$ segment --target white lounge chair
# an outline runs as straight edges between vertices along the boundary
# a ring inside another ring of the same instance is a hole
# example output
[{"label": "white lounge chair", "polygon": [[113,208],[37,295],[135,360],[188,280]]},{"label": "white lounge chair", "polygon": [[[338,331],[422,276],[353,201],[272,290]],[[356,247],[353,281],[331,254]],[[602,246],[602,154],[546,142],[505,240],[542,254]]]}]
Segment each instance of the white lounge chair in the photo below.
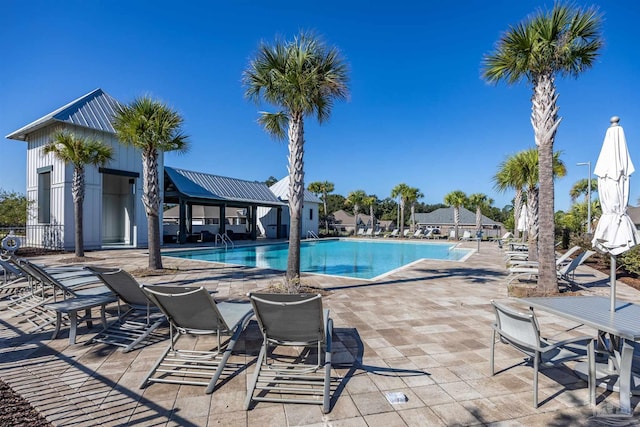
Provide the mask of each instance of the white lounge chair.
[{"label": "white lounge chair", "polygon": [[394,238],[399,236],[399,229],[396,228],[388,235],[385,237]]},{"label": "white lounge chair", "polygon": [[[582,264],[592,255],[596,252],[588,250],[581,253],[573,259],[572,259],[570,263],[564,265],[558,266],[556,271],[559,280],[563,280],[572,286],[576,284],[575,279],[575,270]],[[521,267],[514,267],[509,270],[510,272],[508,279],[507,285],[510,285],[514,281],[526,278],[531,281],[535,277],[539,276],[539,268],[536,266],[525,266]]]}]

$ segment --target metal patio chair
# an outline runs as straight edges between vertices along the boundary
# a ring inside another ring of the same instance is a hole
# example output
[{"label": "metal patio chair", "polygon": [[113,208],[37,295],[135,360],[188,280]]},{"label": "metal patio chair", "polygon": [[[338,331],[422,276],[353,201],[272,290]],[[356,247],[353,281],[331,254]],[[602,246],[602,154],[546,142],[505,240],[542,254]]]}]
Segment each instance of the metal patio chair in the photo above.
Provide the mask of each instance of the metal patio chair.
[{"label": "metal patio chair", "polygon": [[[194,385],[205,385],[207,394],[213,392],[220,377],[224,372],[231,375],[227,368],[227,362],[240,335],[253,315],[251,304],[247,303],[222,302],[216,303],[207,290],[203,288],[158,285],[154,286],[141,285],[142,290],[166,316],[170,324],[170,344],[143,381],[140,387],[143,388],[152,382]],[[217,347],[210,351],[178,349],[177,345],[180,337],[187,334],[194,335],[217,335]],[[231,336],[224,346],[221,339],[222,334]]]},{"label": "metal patio chair", "polygon": [[[95,274],[118,298],[118,319],[110,324],[93,338],[90,342],[95,342],[122,347],[123,352],[131,351],[139,345],[155,342],[152,338],[153,332],[165,322],[166,318],[160,310],[147,296],[141,289],[137,280],[124,270],[94,266],[87,266],[85,269]],[[122,301],[128,308],[123,312]]]},{"label": "metal patio chair", "polygon": [[[249,409],[252,401],[263,401],[320,404],[324,413],[330,412],[331,370],[331,342],[333,323],[329,316],[329,310],[323,309],[321,296],[304,294],[249,294],[263,338],[262,346],[250,384],[245,402],[245,409]],[[291,351],[296,355],[274,353],[278,346],[303,347],[302,352]]]},{"label": "metal patio chair", "polygon": [[526,313],[518,312],[507,306],[491,300],[495,311],[496,321],[492,326],[493,330],[490,355],[490,366],[491,376],[495,375],[495,365],[494,361],[496,338],[501,342],[509,345],[528,356],[527,360],[532,362],[534,370],[533,385],[533,406],[538,408],[538,374],[540,366],[552,366],[580,358],[587,357],[587,347],[594,337],[583,336],[556,342],[551,342],[541,336],[538,322],[534,313],[531,309]]}]

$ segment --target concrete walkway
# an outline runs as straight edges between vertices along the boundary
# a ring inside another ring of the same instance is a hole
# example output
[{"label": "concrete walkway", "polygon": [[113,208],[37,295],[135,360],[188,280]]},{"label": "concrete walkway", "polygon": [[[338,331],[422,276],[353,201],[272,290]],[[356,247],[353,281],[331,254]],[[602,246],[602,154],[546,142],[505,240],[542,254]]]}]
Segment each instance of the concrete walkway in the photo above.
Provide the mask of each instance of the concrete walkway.
[{"label": "concrete walkway", "polygon": [[[0,311],[0,376],[54,424],[64,426],[114,426],[119,425],[166,426],[438,426],[505,425],[512,426],[595,425],[618,407],[618,394],[599,391],[598,407],[589,407],[586,383],[574,375],[570,367],[545,369],[540,376],[540,407],[532,407],[532,368],[524,363],[521,353],[498,343],[496,355],[497,376],[489,375],[490,325],[494,320],[490,299],[503,300],[515,305],[519,302],[507,296],[503,256],[495,243],[487,242],[465,262],[421,261],[375,282],[305,274],[303,283],[326,289],[324,300],[335,323],[333,362],[335,381],[331,413],[323,415],[319,405],[256,403],[250,411],[243,410],[247,379],[253,371],[261,337],[254,320],[249,324],[231,360],[241,367],[220,382],[213,395],[204,394],[204,387],[154,384],[140,390],[139,384],[167,344],[165,340],[125,354],[113,347],[88,342],[98,329],[79,328],[78,344],[69,346],[67,328],[53,341],[50,330],[29,334],[29,324],[21,323],[6,310]],[[282,273],[253,268],[237,267],[164,257],[163,262],[168,274],[138,278],[141,283],[206,286],[218,300],[245,299],[247,293],[282,283]],[[131,271],[146,267],[149,258],[143,250],[90,251],[87,256],[100,259],[96,264],[121,267]],[[544,336],[561,339],[584,333],[594,335],[595,331],[537,312]],[[608,295],[605,275],[583,266],[578,271],[577,280],[592,284],[585,293]],[[640,293],[619,282],[618,298],[640,303]],[[405,403],[389,404],[385,394],[389,392],[402,392],[408,397]],[[42,257],[37,261],[52,264],[71,255]],[[475,249],[475,241],[462,244]],[[194,345],[207,345],[202,337]],[[635,409],[639,399],[634,398],[631,403]],[[166,337],[167,327],[159,332]]]}]

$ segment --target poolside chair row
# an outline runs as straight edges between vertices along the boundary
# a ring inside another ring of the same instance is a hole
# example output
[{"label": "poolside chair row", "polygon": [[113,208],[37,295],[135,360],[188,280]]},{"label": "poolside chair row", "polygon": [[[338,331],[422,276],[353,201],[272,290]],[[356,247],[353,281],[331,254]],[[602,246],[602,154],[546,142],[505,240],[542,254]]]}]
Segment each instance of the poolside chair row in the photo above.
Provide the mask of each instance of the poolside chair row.
[{"label": "poolside chair row", "polygon": [[33,327],[32,331],[37,331],[52,325],[58,321],[56,313],[51,312],[45,305],[70,298],[92,297],[109,294],[109,290],[100,284],[99,280],[88,272],[76,267],[45,267],[23,259],[11,258],[9,263],[3,266],[7,269],[15,269],[17,278],[9,283],[13,291],[5,296],[2,307],[13,312],[13,317],[19,318],[19,322],[29,322]]},{"label": "poolside chair row", "polygon": [[[263,337],[262,344],[244,406],[249,409],[253,402],[267,401],[321,404],[325,413],[330,410],[331,373],[331,340],[333,325],[327,310],[323,309],[321,295],[249,294],[250,302],[216,302],[204,287],[149,285],[140,284],[125,270],[94,266],[56,269],[37,265],[25,260],[13,259],[8,265],[12,275],[23,281],[23,290],[6,297],[6,306],[33,324],[36,331],[55,323],[54,339],[60,328],[60,310],[56,314],[47,308],[64,306],[67,314],[70,307],[79,306],[84,309],[83,298],[105,295],[109,300],[101,300],[103,319],[105,303],[117,301],[118,317],[95,335],[90,342],[119,346],[125,352],[156,342],[164,338],[155,331],[167,320],[169,324],[169,345],[142,382],[141,389],[153,383],[204,385],[207,393],[212,393],[217,385],[223,384],[220,377],[244,368],[245,364],[230,365],[229,359],[240,336],[254,314]],[[185,335],[217,335],[217,344],[213,350],[194,350],[192,344],[187,348],[180,348],[179,341]],[[302,348],[302,352],[282,353],[274,351],[276,347]],[[70,338],[75,336],[75,321],[71,326]],[[229,335],[229,339],[223,342],[222,335]]]},{"label": "poolside chair row", "polygon": [[[521,251],[505,251],[505,261],[509,274],[507,277],[507,286],[511,285],[514,281],[529,280],[535,280],[539,275],[539,262],[528,260],[528,253]],[[589,250],[581,251],[581,246],[574,246],[568,250],[563,254],[558,254],[556,260],[556,273],[559,280],[571,287],[578,285],[575,279],[575,270],[596,252]],[[574,258],[570,257],[577,252],[578,253]]]}]

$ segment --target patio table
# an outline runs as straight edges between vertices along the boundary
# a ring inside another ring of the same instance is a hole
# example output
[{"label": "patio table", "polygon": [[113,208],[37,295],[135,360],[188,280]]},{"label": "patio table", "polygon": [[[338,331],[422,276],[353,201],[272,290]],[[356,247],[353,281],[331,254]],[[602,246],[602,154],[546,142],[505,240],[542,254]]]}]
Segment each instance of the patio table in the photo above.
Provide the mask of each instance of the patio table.
[{"label": "patio table", "polygon": [[[613,390],[618,388],[620,395],[620,411],[627,414],[631,413],[631,393],[640,394],[640,378],[631,371],[635,343],[640,341],[640,306],[629,302],[617,301],[615,311],[610,312],[610,301],[609,297],[593,296],[564,296],[560,297],[538,297],[524,298],[520,300],[533,308],[539,309],[593,328],[602,333],[609,334],[611,341],[619,345],[613,345],[613,354],[618,365],[616,371],[605,364],[598,364],[597,374],[608,377],[615,373],[618,377],[616,382],[604,381],[595,374],[593,384],[604,385]],[[577,365],[575,369],[581,373],[589,372],[588,365],[583,363]],[[595,392],[592,388],[592,403],[595,404]]]}]

